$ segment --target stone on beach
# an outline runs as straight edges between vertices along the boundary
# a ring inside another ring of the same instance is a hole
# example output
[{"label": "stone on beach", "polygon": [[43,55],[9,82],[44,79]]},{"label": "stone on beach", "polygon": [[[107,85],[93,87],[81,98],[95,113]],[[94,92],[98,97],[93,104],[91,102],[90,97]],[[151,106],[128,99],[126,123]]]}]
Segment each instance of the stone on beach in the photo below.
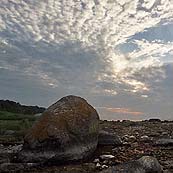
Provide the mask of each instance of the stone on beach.
[{"label": "stone on beach", "polygon": [[160,138],[162,139],[158,139],[155,143],[154,145],[159,146],[173,146],[173,139],[169,138]]},{"label": "stone on beach", "polygon": [[49,107],[42,115],[38,121],[32,127],[27,134],[24,139],[24,145],[23,150],[19,153],[18,157],[20,161],[27,162],[49,162],[57,164],[63,162],[75,161],[88,158],[92,155],[96,148],[98,143],[99,123],[99,117],[95,109],[90,105],[82,98],[75,96],[66,96],[61,99],[57,102]]},{"label": "stone on beach", "polygon": [[98,144],[101,145],[107,146],[111,145],[118,146],[122,145],[122,140],[119,138],[121,137],[119,137],[115,134],[102,130],[99,132],[99,139]]},{"label": "stone on beach", "polygon": [[162,173],[162,171],[163,171],[161,166],[156,158],[149,156],[143,156],[143,157],[135,161],[133,161],[116,165],[116,166],[111,167],[105,170],[101,171],[101,173]]}]

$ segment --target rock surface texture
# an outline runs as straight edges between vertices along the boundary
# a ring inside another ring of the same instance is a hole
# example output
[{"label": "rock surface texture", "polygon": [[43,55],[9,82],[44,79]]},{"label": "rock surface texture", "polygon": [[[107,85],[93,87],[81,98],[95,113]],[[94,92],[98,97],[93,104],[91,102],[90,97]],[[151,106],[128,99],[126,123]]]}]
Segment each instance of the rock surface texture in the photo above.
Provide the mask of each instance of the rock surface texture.
[{"label": "rock surface texture", "polygon": [[162,169],[161,165],[159,163],[156,158],[155,158],[148,156],[143,156],[143,157],[135,161],[133,161],[126,163],[120,164],[116,166],[111,167],[106,170],[105,170],[100,173],[161,173],[163,172]]},{"label": "rock surface texture", "polygon": [[161,138],[163,139],[158,139],[155,143],[154,145],[161,146],[173,146],[173,139],[165,138]]},{"label": "rock surface texture", "polygon": [[122,142],[120,138],[115,134],[102,130],[99,132],[99,139],[98,143],[99,145],[110,146],[108,145],[121,146],[122,144]]},{"label": "rock surface texture", "polygon": [[84,159],[92,155],[96,148],[98,143],[99,123],[99,117],[95,109],[90,105],[82,98],[74,96],[66,96],[61,99],[51,106],[44,112],[40,118],[33,126],[30,130],[25,137],[23,150],[18,155],[20,161],[26,162],[49,162],[59,164],[57,163],[64,162],[75,161],[79,160]]}]

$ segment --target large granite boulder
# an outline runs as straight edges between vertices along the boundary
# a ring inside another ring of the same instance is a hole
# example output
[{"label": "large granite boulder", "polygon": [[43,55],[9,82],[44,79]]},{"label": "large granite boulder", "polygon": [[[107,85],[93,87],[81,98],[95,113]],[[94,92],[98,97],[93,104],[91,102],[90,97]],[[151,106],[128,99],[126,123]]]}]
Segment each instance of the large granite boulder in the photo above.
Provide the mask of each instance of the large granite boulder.
[{"label": "large granite boulder", "polygon": [[40,118],[33,126],[27,134],[24,139],[24,146],[18,157],[20,161],[27,162],[47,162],[57,164],[71,161],[75,161],[83,159],[90,157],[95,150],[97,146],[98,142],[99,124],[99,117],[95,109],[90,105],[82,98],[74,96],[66,96],[61,99],[51,106],[44,112]]}]

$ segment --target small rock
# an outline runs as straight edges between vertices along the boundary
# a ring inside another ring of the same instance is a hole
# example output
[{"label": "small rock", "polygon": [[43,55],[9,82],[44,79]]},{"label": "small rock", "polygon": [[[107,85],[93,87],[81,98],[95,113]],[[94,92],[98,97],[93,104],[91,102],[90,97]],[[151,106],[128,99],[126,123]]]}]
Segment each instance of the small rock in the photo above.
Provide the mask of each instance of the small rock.
[{"label": "small rock", "polygon": [[102,165],[101,168],[104,169],[108,168],[108,166],[106,165]]},{"label": "small rock", "polygon": [[39,166],[39,164],[37,163],[26,163],[25,165],[27,168]]},{"label": "small rock", "polygon": [[123,145],[128,145],[129,143],[128,142],[124,142]]},{"label": "small rock", "polygon": [[129,138],[129,135],[124,135],[122,138],[124,142],[127,142]]},{"label": "small rock", "polygon": [[107,160],[115,158],[115,156],[111,155],[102,155],[99,157],[103,160]]},{"label": "small rock", "polygon": [[164,139],[160,139],[156,141],[154,145],[159,146],[173,146],[173,139],[168,139],[170,138],[166,139],[168,138],[162,138]]},{"label": "small rock", "polygon": [[130,147],[132,145],[128,142],[124,142],[123,145],[124,146]]},{"label": "small rock", "polygon": [[167,132],[162,132],[162,134],[160,135],[167,137],[165,136],[169,136],[169,133]]},{"label": "small rock", "polygon": [[108,160],[104,160],[103,163],[104,164],[108,164],[110,162]]},{"label": "small rock", "polygon": [[152,140],[148,137],[150,136],[144,135],[146,136],[141,136],[140,141],[143,142],[150,142]]},{"label": "small rock", "polygon": [[111,167],[105,170],[101,171],[101,173],[162,173],[162,168],[158,161],[156,160],[158,159],[148,156],[144,156],[138,160],[125,163],[116,165],[116,166]]},{"label": "small rock", "polygon": [[101,162],[100,161],[99,159],[96,159],[92,162],[97,163]]},{"label": "small rock", "polygon": [[134,142],[138,139],[136,137],[132,135],[133,136],[125,135],[122,137],[124,142]]},{"label": "small rock", "polygon": [[13,146],[10,148],[13,152],[14,153],[16,153],[22,150],[23,144],[19,144],[21,145],[17,145]]},{"label": "small rock", "polygon": [[18,163],[4,163],[0,165],[0,172],[6,173],[13,172],[20,172],[21,170],[21,173],[24,168],[24,166],[22,164]]},{"label": "small rock", "polygon": [[100,162],[99,164],[98,162],[96,165],[96,168],[100,168],[101,166]]},{"label": "small rock", "polygon": [[99,132],[99,136],[98,143],[100,145],[108,146],[111,145],[118,146],[122,145],[122,142],[120,138],[116,135],[112,133],[105,131],[103,131],[103,130]]},{"label": "small rock", "polygon": [[152,132],[150,135],[150,137],[160,137],[160,133],[158,132]]},{"label": "small rock", "polygon": [[128,141],[131,142],[135,142],[136,141],[136,137],[134,136],[129,136],[129,137]]},{"label": "small rock", "polygon": [[4,135],[13,135],[15,132],[16,131],[10,130],[6,130],[4,133]]},{"label": "small rock", "polygon": [[129,138],[129,135],[125,135],[122,137]]},{"label": "small rock", "polygon": [[139,132],[135,132],[135,136],[139,136],[140,135]]},{"label": "small rock", "polygon": [[173,169],[173,160],[166,160],[168,161],[164,161],[164,166],[165,164],[167,168],[172,169]]},{"label": "small rock", "polygon": [[160,173],[162,172],[162,168],[157,159],[153,157],[149,156],[143,156],[142,158],[138,159],[138,162],[142,165],[146,172],[153,172]]}]

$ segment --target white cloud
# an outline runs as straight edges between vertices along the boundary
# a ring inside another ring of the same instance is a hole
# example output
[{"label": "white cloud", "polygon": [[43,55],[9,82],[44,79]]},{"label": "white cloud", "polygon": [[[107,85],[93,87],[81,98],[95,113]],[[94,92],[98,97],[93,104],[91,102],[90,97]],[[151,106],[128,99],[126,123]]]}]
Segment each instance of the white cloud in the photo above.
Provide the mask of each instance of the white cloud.
[{"label": "white cloud", "polygon": [[[54,43],[61,45],[68,41],[75,42],[80,42],[82,48],[88,50],[95,50],[106,65],[105,72],[98,72],[97,77],[101,81],[110,81],[113,83],[122,83],[132,88],[129,90],[133,92],[145,91],[149,90],[148,84],[136,77],[137,73],[143,76],[143,69],[153,69],[151,74],[147,76],[149,78],[157,74],[162,64],[159,59],[159,57],[172,52],[173,43],[152,42],[145,40],[137,40],[133,42],[138,45],[139,49],[125,55],[121,52],[116,50],[116,47],[120,44],[127,42],[129,38],[136,34],[144,31],[148,28],[156,26],[162,21],[171,22],[173,19],[173,5],[172,0],[149,0],[142,1],[138,0],[131,1],[125,0],[120,2],[107,0],[98,1],[90,0],[82,0],[78,1],[74,0],[63,0],[65,1],[47,0],[38,1],[32,0],[27,1],[9,0],[11,1],[1,0],[0,11],[0,30],[15,35],[16,40],[35,42],[42,40],[49,43]],[[41,68],[38,61],[36,59],[34,63],[25,69],[26,72],[32,74],[37,74],[43,81],[48,82],[50,86],[58,86],[59,80],[53,77],[51,73],[46,72]],[[116,89],[103,89],[108,93],[117,93]]]}]

